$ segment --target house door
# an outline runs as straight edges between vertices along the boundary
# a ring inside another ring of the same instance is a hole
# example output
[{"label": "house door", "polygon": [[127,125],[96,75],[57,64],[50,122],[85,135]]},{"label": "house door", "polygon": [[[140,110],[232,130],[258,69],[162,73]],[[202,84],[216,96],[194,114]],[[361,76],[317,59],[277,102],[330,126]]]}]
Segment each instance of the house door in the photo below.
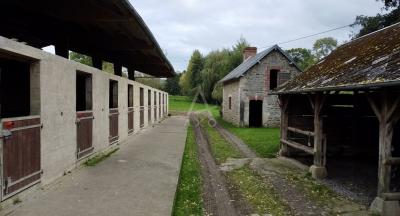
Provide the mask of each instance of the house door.
[{"label": "house door", "polygon": [[262,109],[263,101],[261,100],[251,100],[249,104],[249,126],[252,127],[262,127],[262,118],[263,118],[262,114],[263,110]]},{"label": "house door", "polygon": [[2,168],[2,174],[0,183],[1,193],[1,201],[39,182],[41,178],[41,149],[40,140],[42,123],[38,112],[39,108],[35,102],[39,100],[38,95],[39,91],[31,91],[31,88],[39,88],[39,83],[38,74],[31,66],[34,64],[5,59],[0,59],[0,141],[2,152],[0,155]]}]

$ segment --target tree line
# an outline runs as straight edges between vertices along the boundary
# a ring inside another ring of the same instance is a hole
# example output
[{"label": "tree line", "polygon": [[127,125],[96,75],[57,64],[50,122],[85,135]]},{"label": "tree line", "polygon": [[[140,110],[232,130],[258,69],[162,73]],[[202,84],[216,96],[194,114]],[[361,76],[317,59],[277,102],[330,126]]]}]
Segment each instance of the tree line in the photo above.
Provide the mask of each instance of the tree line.
[{"label": "tree line", "polygon": [[[163,89],[173,95],[179,95],[194,96],[198,90],[202,91],[207,101],[214,103],[220,103],[222,99],[222,86],[218,81],[240,64],[242,63],[242,53],[244,48],[250,45],[243,37],[230,49],[215,50],[204,56],[199,50],[195,50],[192,54],[187,69],[173,78],[167,79]],[[384,3],[384,7],[382,8],[382,12],[374,16],[365,16],[361,15],[357,16],[352,27],[361,27],[359,31],[353,34],[352,39],[354,39],[396,23],[400,21],[400,0],[376,0]],[[326,56],[338,46],[338,41],[331,37],[325,37],[315,41],[312,49],[300,48],[294,48],[286,50],[296,64],[304,71]]]}]

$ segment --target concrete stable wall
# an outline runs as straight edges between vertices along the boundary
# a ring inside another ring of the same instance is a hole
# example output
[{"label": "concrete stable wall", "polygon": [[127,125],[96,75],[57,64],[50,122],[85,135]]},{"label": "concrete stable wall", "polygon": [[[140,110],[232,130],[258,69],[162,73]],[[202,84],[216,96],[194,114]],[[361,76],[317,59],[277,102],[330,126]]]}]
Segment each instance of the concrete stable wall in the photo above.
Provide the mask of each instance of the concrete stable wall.
[{"label": "concrete stable wall", "polygon": [[[125,78],[106,73],[95,68],[78,63],[2,37],[0,37],[0,56],[10,57],[23,60],[28,59],[38,72],[38,76],[31,78],[40,80],[40,87],[31,88],[31,95],[35,97],[31,100],[33,104],[31,110],[41,116],[41,121],[43,125],[41,132],[41,166],[43,171],[42,184],[48,184],[68,171],[74,168],[79,163],[76,156],[77,148],[76,104],[76,77],[77,71],[87,73],[92,75],[93,113],[94,117],[93,124],[93,142],[94,152],[98,152],[106,149],[110,147],[109,140],[109,79],[118,81],[118,90],[119,126],[119,142],[124,142],[128,137],[128,83],[134,86],[134,134],[140,130],[139,121],[140,121],[139,110],[139,89],[141,86],[144,90],[144,119],[145,124],[144,128],[160,120],[166,116],[166,113],[162,112],[161,116],[157,115],[157,121],[154,120],[154,92],[157,96],[156,106],[159,106],[159,93],[163,96],[167,98],[167,93]],[[151,116],[152,114],[151,122],[148,122],[147,112],[148,106],[147,99],[148,90],[151,90]]]}]

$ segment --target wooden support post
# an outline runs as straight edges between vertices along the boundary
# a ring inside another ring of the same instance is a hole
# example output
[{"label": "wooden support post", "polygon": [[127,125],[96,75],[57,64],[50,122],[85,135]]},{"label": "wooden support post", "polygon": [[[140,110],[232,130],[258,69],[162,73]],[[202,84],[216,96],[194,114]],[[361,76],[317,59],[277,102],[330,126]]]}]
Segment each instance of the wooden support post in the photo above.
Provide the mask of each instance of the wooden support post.
[{"label": "wooden support post", "polygon": [[314,110],[314,164],[310,167],[310,171],[313,177],[319,179],[325,178],[327,175],[327,171],[325,167],[324,166],[324,158],[327,156],[323,154],[325,153],[325,152],[323,148],[323,141],[324,137],[323,130],[323,120],[321,115],[321,111],[324,104],[325,96],[322,94],[318,94],[312,99],[311,97],[310,100],[311,104]]},{"label": "wooden support post", "polygon": [[62,57],[69,59],[69,51],[67,46],[65,45],[56,45],[55,48],[55,54]]},{"label": "wooden support post", "polygon": [[135,79],[135,70],[132,68],[128,68],[128,77],[129,79],[134,81]]},{"label": "wooden support post", "polygon": [[387,90],[381,92],[378,96],[380,104],[378,104],[377,100],[367,93],[367,98],[373,110],[379,121],[379,147],[378,182],[378,197],[374,201],[371,206],[373,210],[377,211],[383,215],[400,215],[400,207],[399,200],[388,200],[384,195],[392,192],[390,191],[391,171],[391,164],[385,163],[392,158],[392,150],[393,128],[400,117],[399,106],[400,96],[396,95],[395,99],[391,96]]},{"label": "wooden support post", "polygon": [[[288,140],[288,128],[289,114],[288,103],[289,105],[290,96],[286,95],[282,95],[278,97],[280,98],[279,99],[281,110],[281,140]],[[288,146],[285,142],[281,142],[281,147],[279,153],[280,156],[290,156]]]},{"label": "wooden support post", "polygon": [[102,70],[102,60],[100,58],[96,57],[92,57],[92,61],[93,67],[98,68],[96,69]]},{"label": "wooden support post", "polygon": [[122,65],[115,63],[113,64],[114,68],[114,74],[118,76],[122,76]]}]

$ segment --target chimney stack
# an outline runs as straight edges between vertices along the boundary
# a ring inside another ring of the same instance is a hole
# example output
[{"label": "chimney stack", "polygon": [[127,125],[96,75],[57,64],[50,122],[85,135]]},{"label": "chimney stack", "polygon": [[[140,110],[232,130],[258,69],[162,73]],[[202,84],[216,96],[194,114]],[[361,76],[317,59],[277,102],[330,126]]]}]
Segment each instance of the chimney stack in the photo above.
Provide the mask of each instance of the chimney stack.
[{"label": "chimney stack", "polygon": [[257,53],[257,48],[255,47],[246,47],[243,52],[243,61],[244,61],[249,58],[252,57],[254,57]]}]

